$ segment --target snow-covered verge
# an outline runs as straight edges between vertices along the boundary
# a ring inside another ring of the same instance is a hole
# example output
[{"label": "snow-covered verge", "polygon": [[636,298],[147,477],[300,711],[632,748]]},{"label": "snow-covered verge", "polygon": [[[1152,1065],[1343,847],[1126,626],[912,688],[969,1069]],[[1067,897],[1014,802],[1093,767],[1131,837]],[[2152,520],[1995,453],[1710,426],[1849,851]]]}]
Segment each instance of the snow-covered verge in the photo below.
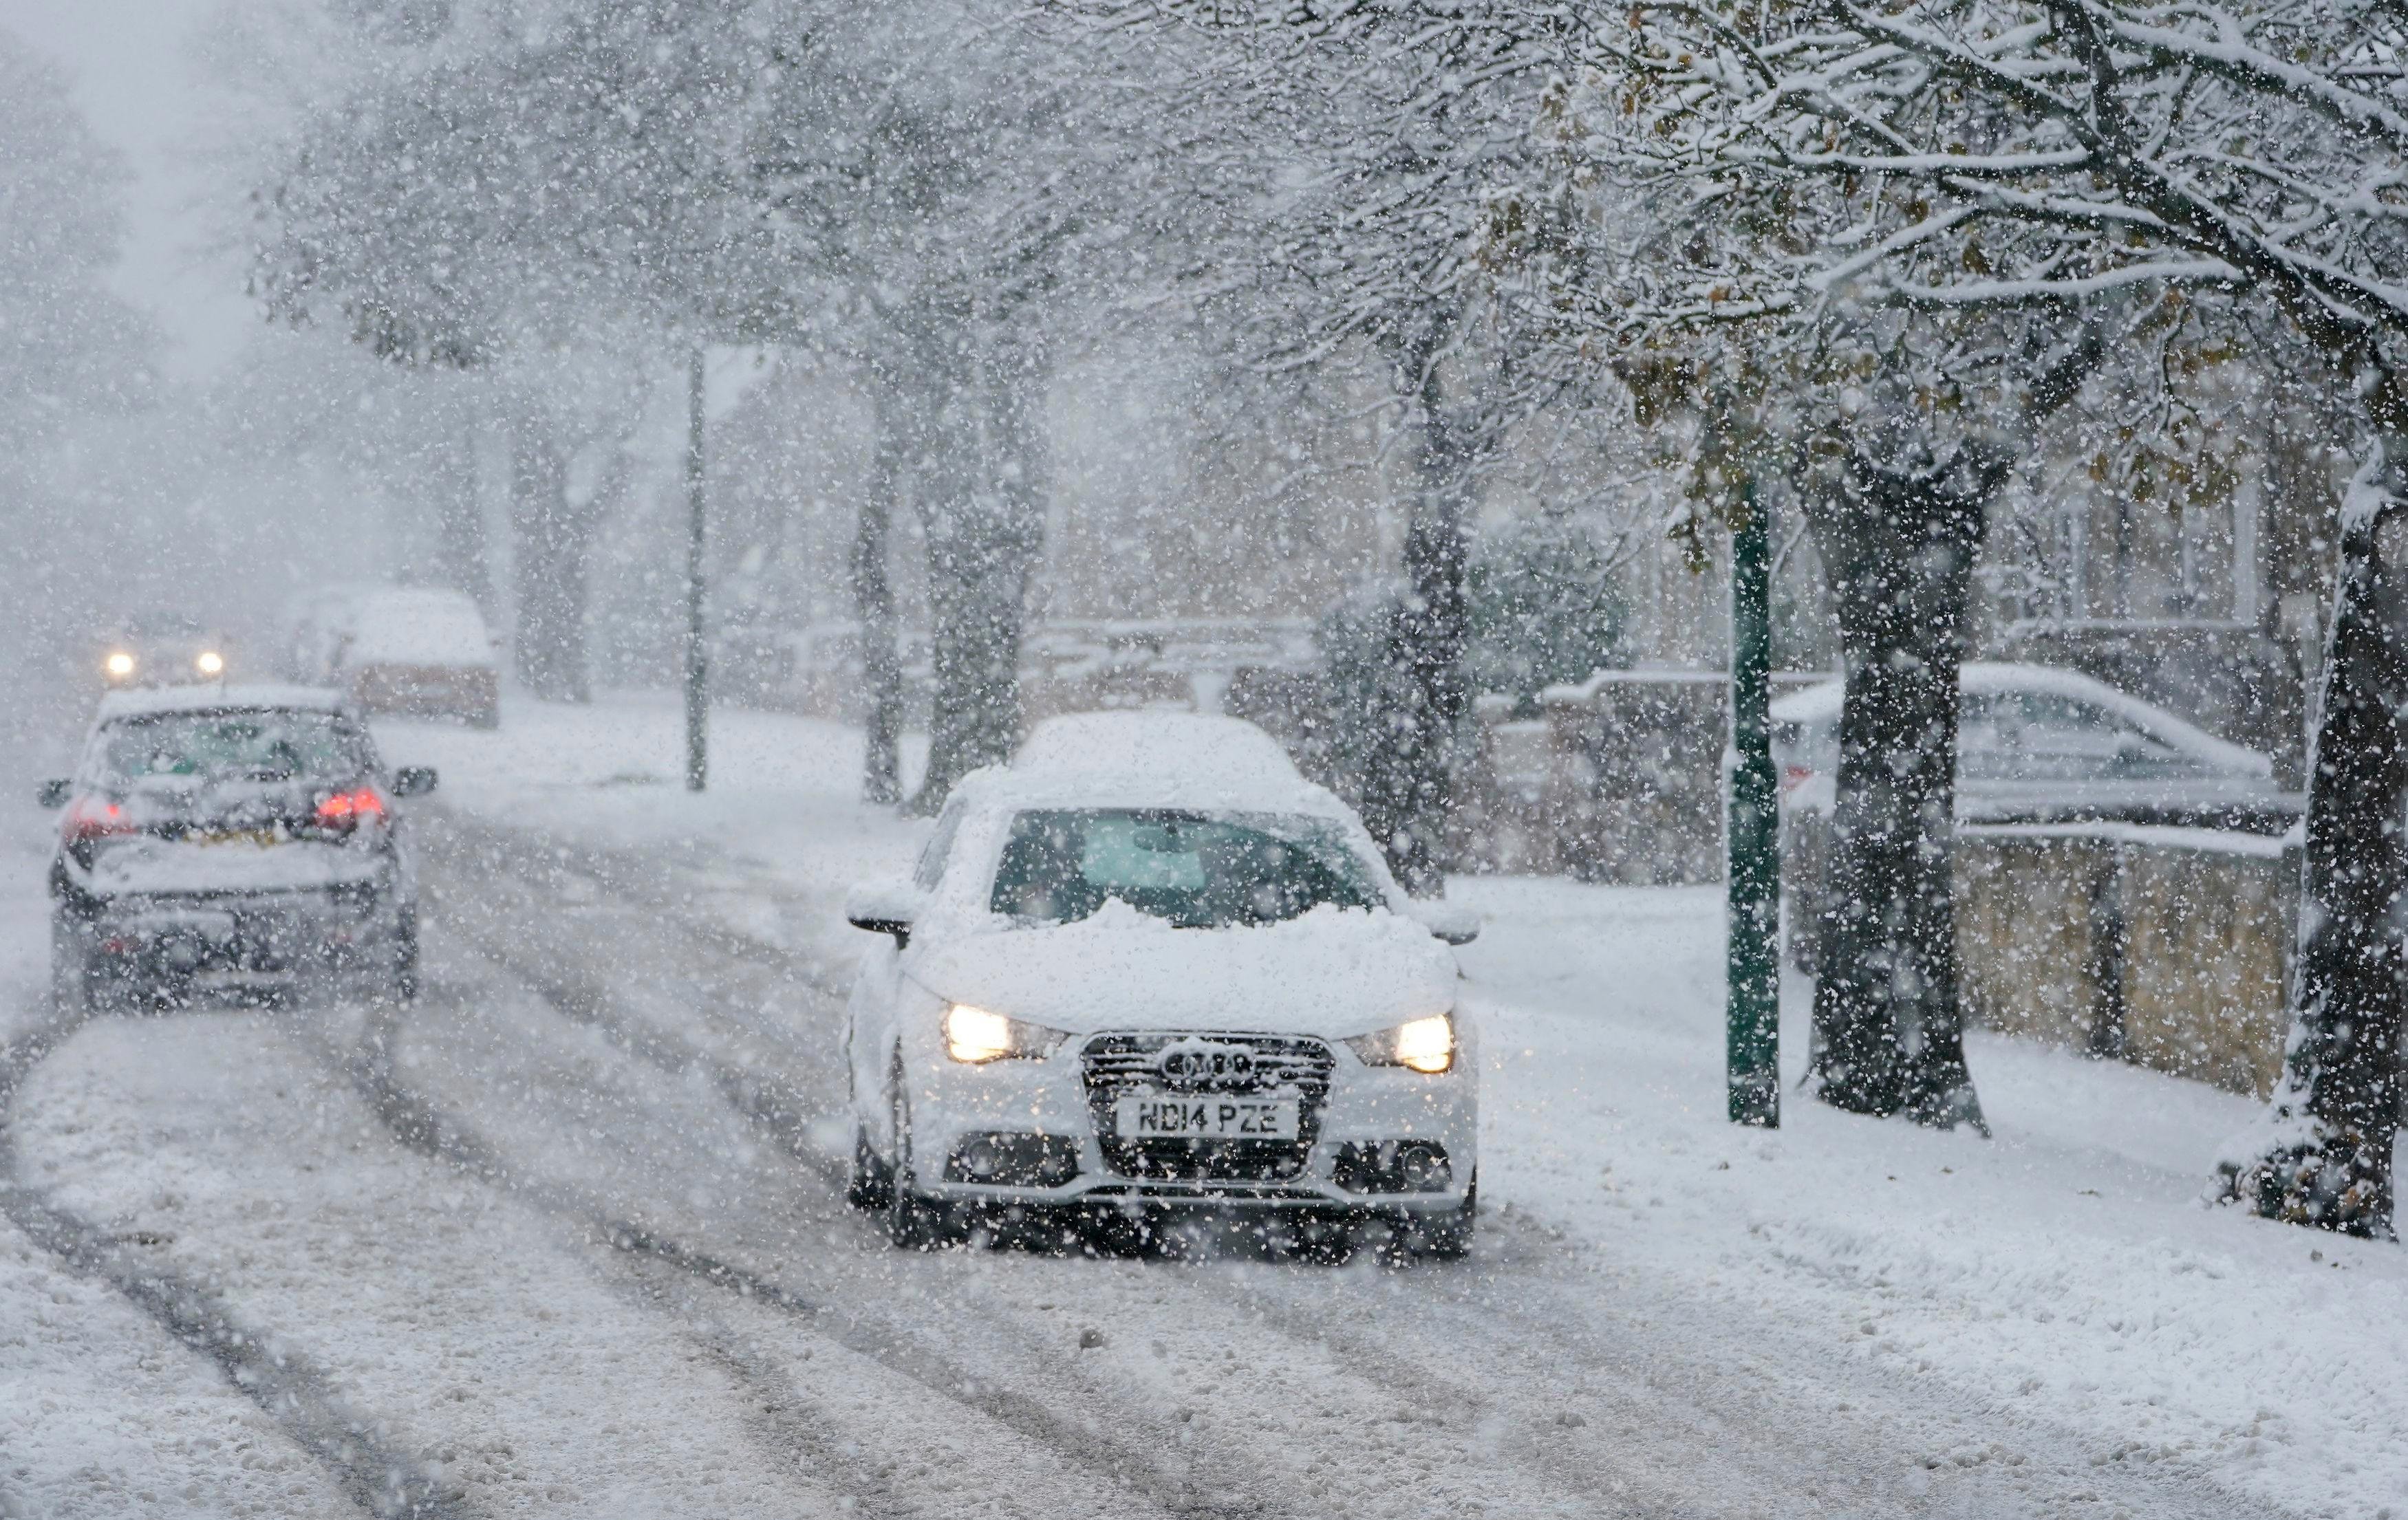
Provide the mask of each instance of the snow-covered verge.
[{"label": "snow-covered verge", "polygon": [[[2408,1259],[2398,1247],[2346,1241],[2203,1207],[2198,1200],[2219,1142],[2252,1116],[2253,1103],[2195,1083],[1977,1032],[1969,1055],[1996,1138],[1942,1134],[1842,1115],[1791,1096],[1777,1133],[1737,1129],[1721,1114],[1722,911],[1714,890],[1590,888],[1555,881],[1488,879],[1454,884],[1488,927],[1462,955],[1485,1022],[1490,1064],[1484,1197],[1559,1225],[1570,1248],[1747,1317],[1771,1316],[1797,1348],[1956,1387],[1998,1410],[2002,1441],[2028,1421],[2097,1432],[2099,1461],[2171,1464],[2287,1510],[2356,1516],[2408,1514]],[[1810,987],[1794,977],[1784,995],[1784,1065],[1793,1083],[1801,1071]],[[1931,1454],[1934,1462],[1989,1459],[1970,1451]]]},{"label": "snow-covered verge", "polygon": [[47,878],[57,829],[57,816],[33,804],[34,782],[11,766],[0,770],[0,1048],[18,1039],[47,1009],[49,937]]}]

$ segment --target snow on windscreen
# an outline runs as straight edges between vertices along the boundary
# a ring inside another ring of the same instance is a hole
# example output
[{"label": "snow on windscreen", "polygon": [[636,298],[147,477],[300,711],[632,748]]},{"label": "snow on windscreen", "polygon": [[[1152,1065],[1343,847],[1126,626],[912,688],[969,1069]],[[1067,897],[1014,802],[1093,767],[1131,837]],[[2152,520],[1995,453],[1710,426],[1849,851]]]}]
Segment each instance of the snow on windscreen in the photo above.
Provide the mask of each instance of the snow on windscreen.
[{"label": "snow on windscreen", "polygon": [[484,622],[471,600],[450,591],[383,591],[366,600],[360,606],[344,661],[348,665],[393,664],[491,666],[494,656]]},{"label": "snow on windscreen", "polygon": [[97,760],[102,774],[109,782],[133,787],[160,777],[207,781],[346,781],[368,769],[361,736],[335,715],[320,712],[247,711],[164,713],[119,720],[102,731]]},{"label": "snow on windscreen", "polygon": [[1271,814],[1201,814],[1169,809],[1029,810],[1015,816],[996,874],[990,903],[994,911],[1025,922],[1064,923],[1085,919],[1113,899],[1181,928],[1226,928],[1283,922],[1319,906],[1369,909],[1382,902],[1381,893],[1338,826],[1326,819]]}]

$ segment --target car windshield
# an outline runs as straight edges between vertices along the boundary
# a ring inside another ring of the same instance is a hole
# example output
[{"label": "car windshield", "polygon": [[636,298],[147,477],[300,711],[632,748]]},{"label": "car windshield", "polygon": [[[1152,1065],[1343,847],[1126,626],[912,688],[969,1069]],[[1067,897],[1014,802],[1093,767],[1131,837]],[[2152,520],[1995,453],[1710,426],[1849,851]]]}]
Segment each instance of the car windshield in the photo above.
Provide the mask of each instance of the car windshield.
[{"label": "car windshield", "polygon": [[1112,898],[1181,927],[1215,928],[1283,922],[1323,904],[1369,909],[1382,902],[1374,880],[1336,823],[1301,816],[1125,809],[1024,811],[1015,817],[995,878],[992,909],[1027,923],[1065,923],[1085,918]]},{"label": "car windshield", "polygon": [[108,777],[125,784],[164,776],[217,780],[347,782],[370,768],[365,742],[356,731],[333,713],[288,710],[162,713],[121,719],[103,731],[100,762]]}]

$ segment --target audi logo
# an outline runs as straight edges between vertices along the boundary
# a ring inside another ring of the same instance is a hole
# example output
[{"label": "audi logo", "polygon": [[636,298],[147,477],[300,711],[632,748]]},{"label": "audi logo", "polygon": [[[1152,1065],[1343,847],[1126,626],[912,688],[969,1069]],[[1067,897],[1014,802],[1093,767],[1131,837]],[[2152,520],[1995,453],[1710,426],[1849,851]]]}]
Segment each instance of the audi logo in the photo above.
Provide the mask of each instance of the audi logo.
[{"label": "audi logo", "polygon": [[1254,1053],[1242,1047],[1200,1047],[1189,1045],[1170,1047],[1160,1054],[1157,1064],[1165,1078],[1190,1083],[1215,1079],[1242,1080],[1251,1078],[1256,1070]]}]

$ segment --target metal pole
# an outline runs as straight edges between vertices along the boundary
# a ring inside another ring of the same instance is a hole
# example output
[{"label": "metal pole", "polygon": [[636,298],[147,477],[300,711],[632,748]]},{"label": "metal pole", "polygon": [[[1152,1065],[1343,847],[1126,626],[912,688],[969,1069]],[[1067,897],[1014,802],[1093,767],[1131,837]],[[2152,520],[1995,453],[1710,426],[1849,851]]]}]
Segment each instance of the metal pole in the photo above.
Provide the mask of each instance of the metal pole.
[{"label": "metal pole", "polygon": [[685,788],[697,793],[705,788],[707,773],[708,654],[705,639],[705,348],[698,343],[691,353],[689,379],[690,400],[686,470],[689,502],[689,522],[684,698],[686,740]]},{"label": "metal pole", "polygon": [[1729,1118],[1732,1122],[1777,1129],[1779,1121],[1778,1010],[1778,932],[1779,871],[1776,784],[1770,742],[1770,531],[1750,474],[1732,541],[1731,771],[1727,817],[1727,1073]]}]

